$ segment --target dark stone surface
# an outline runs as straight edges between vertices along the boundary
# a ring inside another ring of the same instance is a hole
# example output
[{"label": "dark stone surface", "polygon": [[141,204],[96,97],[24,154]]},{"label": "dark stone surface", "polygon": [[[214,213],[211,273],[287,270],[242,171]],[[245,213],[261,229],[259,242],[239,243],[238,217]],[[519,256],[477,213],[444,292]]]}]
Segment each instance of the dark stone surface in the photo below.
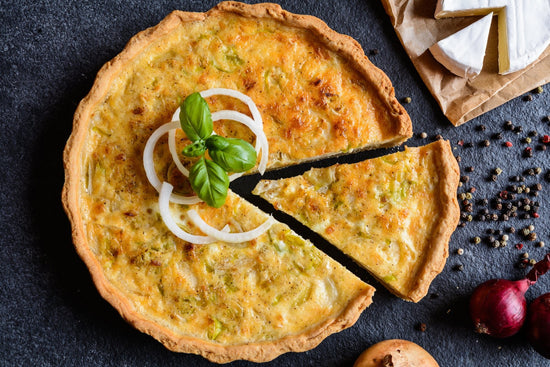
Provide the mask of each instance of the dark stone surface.
[{"label": "dark stone surface", "polygon": [[[170,352],[153,339],[127,325],[114,309],[99,296],[84,265],[73,248],[69,224],[60,204],[60,193],[63,182],[62,150],[72,128],[72,116],[77,104],[87,93],[99,68],[119,52],[133,34],[157,23],[174,9],[204,11],[215,5],[215,1],[130,1],[3,0],[0,6],[0,165],[2,172],[0,176],[0,366],[206,366],[211,364],[201,357]],[[515,266],[523,252],[528,252],[532,258],[539,259],[548,251],[548,245],[542,249],[514,234],[506,248],[494,249],[484,243],[473,245],[469,240],[478,234],[485,238],[487,229],[521,228],[534,223],[539,238],[549,243],[548,182],[542,177],[548,172],[550,151],[536,151],[539,137],[550,132],[550,123],[543,117],[550,114],[550,91],[532,95],[534,100],[527,102],[520,97],[458,128],[450,125],[425,87],[402,48],[380,3],[376,1],[289,0],[279,2],[289,11],[315,15],[327,22],[331,28],[356,38],[367,52],[376,48],[380,53],[369,58],[392,79],[399,99],[410,95],[413,101],[405,106],[413,120],[415,136],[407,143],[414,146],[428,143],[438,134],[450,140],[457,155],[462,156],[461,169],[471,179],[459,192],[475,185],[474,199],[493,198],[508,185],[510,176],[519,175],[527,168],[540,166],[544,172],[537,177],[527,177],[527,183],[541,182],[539,219],[513,219],[508,222],[472,222],[454,232],[446,269],[433,281],[429,296],[417,304],[407,303],[391,295],[365,272],[332,247],[284,215],[277,213],[276,218],[285,220],[358,275],[378,288],[373,305],[364,312],[355,326],[328,338],[310,352],[285,354],[269,364],[275,366],[349,366],[367,346],[384,339],[401,338],[412,340],[429,350],[442,366],[548,366],[550,362],[537,355],[527,344],[524,332],[503,341],[473,334],[467,314],[468,295],[478,283],[494,277],[517,279],[527,272]],[[529,300],[550,290],[550,276],[546,276],[527,293]],[[234,189],[251,199],[249,192],[258,177],[251,176]],[[524,128],[519,135],[502,129],[506,119]],[[345,159],[356,160],[387,153],[378,150]],[[497,166],[504,170],[495,183],[487,178]],[[531,144],[521,143],[530,130],[539,132]],[[533,158],[522,158],[523,149],[529,145],[535,149]],[[267,176],[299,173],[308,167],[299,167]],[[492,134],[500,131],[504,133],[501,141],[491,139]],[[427,325],[426,332],[419,331],[414,327],[421,322]],[[472,148],[456,144],[460,139],[474,144]],[[492,142],[486,149],[478,146],[485,138]],[[267,204],[251,198],[265,210],[271,210]],[[501,143],[508,140],[515,145],[505,149]],[[463,256],[456,255],[458,247],[466,250]],[[519,242],[526,244],[521,251],[514,247]],[[254,365],[246,362],[234,362],[235,366]],[[471,174],[464,171],[470,165],[476,168]],[[482,123],[487,127],[485,131],[476,130]],[[463,271],[454,270],[459,263],[464,266]],[[418,138],[424,130],[429,138]],[[474,205],[474,215],[482,208]]]}]

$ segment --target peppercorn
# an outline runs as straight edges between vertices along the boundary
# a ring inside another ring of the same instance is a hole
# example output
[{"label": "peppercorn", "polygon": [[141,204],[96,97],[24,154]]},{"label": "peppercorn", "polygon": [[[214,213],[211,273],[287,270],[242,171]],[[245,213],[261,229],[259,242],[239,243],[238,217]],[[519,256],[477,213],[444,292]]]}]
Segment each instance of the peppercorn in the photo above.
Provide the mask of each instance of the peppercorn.
[{"label": "peppercorn", "polygon": [[506,141],[504,144],[504,146],[508,147],[512,147],[513,145],[510,141]]},{"label": "peppercorn", "polygon": [[406,97],[403,99],[403,103],[406,104],[408,104],[412,102],[412,98],[410,97]]},{"label": "peppercorn", "polygon": [[465,176],[461,176],[460,179],[461,182],[466,183],[469,181],[469,176],[463,175]]},{"label": "peppercorn", "polygon": [[535,241],[537,238],[537,236],[535,232],[531,232],[527,237],[528,240],[531,241]]},{"label": "peppercorn", "polygon": [[527,95],[523,97],[523,100],[526,101],[532,101],[533,99],[532,95]]},{"label": "peppercorn", "polygon": [[472,142],[468,142],[463,145],[468,148],[469,148],[473,147],[473,143]]},{"label": "peppercorn", "polygon": [[543,241],[539,241],[536,245],[536,246],[541,248],[545,246],[545,243]]},{"label": "peppercorn", "polygon": [[502,137],[502,133],[498,132],[500,133],[496,133],[492,135],[492,138],[496,140],[498,140],[502,139],[503,135]]},{"label": "peppercorn", "polygon": [[438,134],[435,136],[435,140],[442,140],[443,139],[442,135]]},{"label": "peppercorn", "polygon": [[534,170],[536,175],[540,174],[542,172],[542,168],[540,167],[536,167]]},{"label": "peppercorn", "polygon": [[482,125],[479,125],[475,128],[479,131],[485,131],[486,129],[485,125],[481,124]]},{"label": "peppercorn", "polygon": [[522,219],[529,219],[531,218],[530,214],[526,213],[525,212],[522,216]]},{"label": "peppercorn", "polygon": [[526,137],[524,140],[525,143],[529,144],[533,141],[532,140],[530,137]]},{"label": "peppercorn", "polygon": [[489,140],[485,140],[481,142],[481,146],[486,147],[490,146],[490,142]]},{"label": "peppercorn", "polygon": [[526,175],[533,176],[535,175],[535,170],[532,168],[528,169],[525,172]]},{"label": "peppercorn", "polygon": [[535,230],[535,226],[531,224],[531,226],[530,224],[527,228],[530,230],[528,231],[534,231]]},{"label": "peppercorn", "polygon": [[488,200],[485,198],[483,199],[481,199],[477,201],[477,204],[481,206],[486,206],[488,204]]},{"label": "peppercorn", "polygon": [[539,86],[532,91],[535,94],[540,94],[544,92],[542,91],[544,91],[542,86]]},{"label": "peppercorn", "polygon": [[454,270],[459,271],[463,271],[464,267],[462,264],[459,264],[454,266]]},{"label": "peppercorn", "polygon": [[531,259],[530,258],[529,263],[530,266],[534,266],[536,264],[536,260],[535,259]]},{"label": "peppercorn", "polygon": [[498,215],[496,213],[492,213],[494,214],[491,214],[491,218],[493,221],[497,221],[498,219]]},{"label": "peppercorn", "polygon": [[529,258],[529,254],[526,252],[524,253],[520,256],[524,259],[525,259]]},{"label": "peppercorn", "polygon": [[462,159],[461,156],[457,156],[455,157],[457,162],[460,163]]},{"label": "peppercorn", "polygon": [[479,244],[481,242],[481,238],[478,236],[477,236],[473,238],[473,243],[475,244]]},{"label": "peppercorn", "polygon": [[490,176],[491,180],[491,181],[495,182],[499,179],[498,178],[496,174],[494,174]]},{"label": "peppercorn", "polygon": [[510,120],[506,121],[505,120],[504,127],[507,130],[512,130],[514,126],[513,125],[512,121],[508,121]]},{"label": "peppercorn", "polygon": [[378,54],[379,54],[379,50],[377,49],[372,49],[371,51],[370,49],[370,54],[374,56]]},{"label": "peppercorn", "polygon": [[491,243],[491,245],[493,248],[497,248],[500,247],[500,241],[496,240],[495,241]]},{"label": "peppercorn", "polygon": [[419,323],[416,325],[416,329],[422,332],[425,332],[427,327],[425,323]]},{"label": "peppercorn", "polygon": [[465,171],[468,172],[472,172],[474,171],[474,167],[473,166],[469,166],[465,168]]},{"label": "peppercorn", "polygon": [[470,200],[474,197],[473,196],[471,192],[469,192],[465,194],[466,198],[466,199]]},{"label": "peppercorn", "polygon": [[524,156],[528,158],[531,158],[533,156],[533,152],[531,147],[526,147],[528,148],[525,148],[524,152]]},{"label": "peppercorn", "polygon": [[515,227],[509,227],[508,230],[508,232],[514,234],[516,231]]},{"label": "peppercorn", "polygon": [[535,131],[533,130],[529,132],[528,135],[532,137],[534,137],[538,135],[539,134]]},{"label": "peppercorn", "polygon": [[423,132],[419,134],[419,137],[423,139],[427,138],[427,133],[425,132]]},{"label": "peppercorn", "polygon": [[502,214],[502,221],[508,221],[509,219],[509,215],[507,214]]},{"label": "peppercorn", "polygon": [[523,132],[523,127],[521,126],[515,126],[513,130],[516,134],[520,134],[519,133]]},{"label": "peppercorn", "polygon": [[549,135],[545,135],[543,136],[541,141],[545,144],[550,143],[550,137]]},{"label": "peppercorn", "polygon": [[457,249],[457,253],[458,255],[462,255],[464,254],[464,250],[462,248],[458,248],[460,249]]},{"label": "peppercorn", "polygon": [[530,232],[530,230],[526,227],[527,228],[523,228],[520,233],[522,234],[520,235],[527,236]]}]

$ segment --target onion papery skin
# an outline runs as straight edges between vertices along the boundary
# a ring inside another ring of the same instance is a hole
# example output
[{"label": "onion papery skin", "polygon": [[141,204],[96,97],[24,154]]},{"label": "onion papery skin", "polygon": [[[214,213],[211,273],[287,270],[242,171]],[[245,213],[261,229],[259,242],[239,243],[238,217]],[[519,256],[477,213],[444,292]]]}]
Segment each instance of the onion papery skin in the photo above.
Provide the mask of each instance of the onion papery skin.
[{"label": "onion papery skin", "polygon": [[527,323],[527,330],[529,341],[530,343],[537,352],[546,358],[550,360],[550,293],[546,293],[533,301],[529,307]]},{"label": "onion papery skin", "polygon": [[501,279],[494,279],[483,283],[475,289],[470,299],[470,315],[474,323],[475,331],[479,333],[484,333],[499,338],[505,338],[516,334],[521,328],[525,321],[527,312],[527,304],[524,294],[532,283],[527,279],[513,281]]}]

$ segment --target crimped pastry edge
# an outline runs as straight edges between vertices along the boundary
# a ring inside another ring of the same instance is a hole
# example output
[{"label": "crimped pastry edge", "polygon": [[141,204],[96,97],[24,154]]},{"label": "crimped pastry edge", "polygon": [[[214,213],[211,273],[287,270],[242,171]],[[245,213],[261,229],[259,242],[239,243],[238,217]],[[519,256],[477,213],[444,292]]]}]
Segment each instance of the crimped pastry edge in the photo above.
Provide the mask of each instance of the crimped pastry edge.
[{"label": "crimped pastry edge", "polygon": [[239,359],[261,362],[269,361],[284,353],[292,351],[297,352],[312,349],[329,335],[351,326],[356,322],[363,310],[371,304],[374,288],[370,286],[351,300],[342,313],[303,333],[286,337],[275,341],[225,346],[195,338],[176,335],[174,332],[144,317],[134,310],[130,302],[105,278],[101,265],[88,246],[83,221],[79,209],[79,184],[81,176],[81,156],[93,107],[102,101],[112,80],[127,63],[135,57],[151,42],[169,33],[183,23],[203,20],[211,15],[225,12],[238,14],[245,17],[276,19],[287,25],[309,29],[323,41],[327,47],[344,55],[360,73],[377,88],[382,98],[399,124],[394,139],[378,147],[400,144],[413,134],[410,119],[404,109],[395,98],[393,88],[387,76],[370,62],[364,54],[360,45],[350,37],[338,33],[330,29],[324,22],[312,16],[292,14],[284,10],[278,5],[269,3],[252,5],[235,2],[223,2],[205,13],[174,11],[157,25],[138,33],[129,41],[124,50],[100,69],[90,92],[78,105],[73,121],[73,129],[63,153],[63,162],[65,170],[65,182],[62,192],[62,204],[71,224],[73,241],[78,254],[84,261],[99,292],[121,315],[124,319],[139,330],[152,336],[172,351],[199,354],[213,362],[224,363]]},{"label": "crimped pastry edge", "polygon": [[444,209],[439,218],[438,224],[431,237],[429,251],[417,275],[414,284],[407,293],[399,296],[407,300],[414,302],[418,302],[426,295],[433,280],[443,270],[449,253],[448,246],[451,236],[455,229],[459,221],[460,211],[457,199],[457,189],[460,176],[460,170],[457,161],[453,154],[449,141],[445,140],[439,140],[430,144],[433,148],[436,154],[437,171],[440,177],[439,186],[439,207]]}]

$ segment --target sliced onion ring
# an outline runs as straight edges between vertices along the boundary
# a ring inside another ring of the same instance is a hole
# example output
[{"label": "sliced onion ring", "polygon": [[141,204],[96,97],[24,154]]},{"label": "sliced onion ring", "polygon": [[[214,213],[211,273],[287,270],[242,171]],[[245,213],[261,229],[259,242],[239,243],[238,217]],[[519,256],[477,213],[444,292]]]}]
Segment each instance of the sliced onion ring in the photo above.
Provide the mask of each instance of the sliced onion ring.
[{"label": "sliced onion ring", "polygon": [[204,236],[194,235],[184,231],[178,226],[172,217],[171,213],[169,208],[170,198],[172,194],[173,186],[166,182],[161,183],[161,189],[159,195],[159,208],[161,216],[166,226],[174,235],[183,240],[189,242],[196,244],[208,244],[213,243],[219,241],[211,236]]},{"label": "sliced onion ring", "polygon": [[[255,150],[259,156],[261,151],[261,159],[257,170],[263,175],[266,169],[269,151],[267,139],[263,130],[263,121],[260,113],[254,101],[248,96],[238,91],[224,88],[212,88],[199,93],[204,99],[216,95],[223,95],[232,97],[238,99],[247,105],[254,119],[252,119],[248,116],[236,111],[225,110],[212,113],[212,117],[213,121],[224,119],[233,120],[242,123],[250,128],[257,137],[255,145]],[[176,146],[175,132],[170,131],[169,138],[169,146],[172,157],[177,167],[184,176],[188,177],[189,173],[181,161],[177,153]],[[234,173],[228,176],[231,182],[245,173]],[[179,121],[180,107],[174,113],[172,117],[172,121]],[[228,112],[234,115],[220,114],[219,112]],[[255,124],[261,129],[254,129],[251,125]]]},{"label": "sliced onion ring", "polygon": [[203,98],[207,98],[214,95],[223,95],[232,97],[238,99],[247,105],[251,113],[254,120],[259,126],[263,126],[263,123],[261,115],[256,105],[252,99],[248,96],[238,91],[232,89],[220,88],[213,88],[200,92],[200,94]]},{"label": "sliced onion ring", "polygon": [[246,232],[232,233],[227,233],[216,229],[206,223],[194,209],[191,209],[187,211],[188,218],[203,232],[209,236],[216,238],[217,240],[229,243],[240,243],[250,241],[256,238],[268,230],[274,222],[274,220],[271,216],[263,223],[254,229]]},{"label": "sliced onion ring", "polygon": [[[155,130],[146,143],[143,154],[143,163],[147,178],[153,187],[160,193],[162,185],[155,171],[153,155],[154,149],[160,137],[169,131],[180,127],[179,122],[171,122],[161,126],[156,130]],[[202,200],[196,196],[185,196],[171,193],[169,200],[171,202],[187,205],[195,204],[201,202]]]}]

